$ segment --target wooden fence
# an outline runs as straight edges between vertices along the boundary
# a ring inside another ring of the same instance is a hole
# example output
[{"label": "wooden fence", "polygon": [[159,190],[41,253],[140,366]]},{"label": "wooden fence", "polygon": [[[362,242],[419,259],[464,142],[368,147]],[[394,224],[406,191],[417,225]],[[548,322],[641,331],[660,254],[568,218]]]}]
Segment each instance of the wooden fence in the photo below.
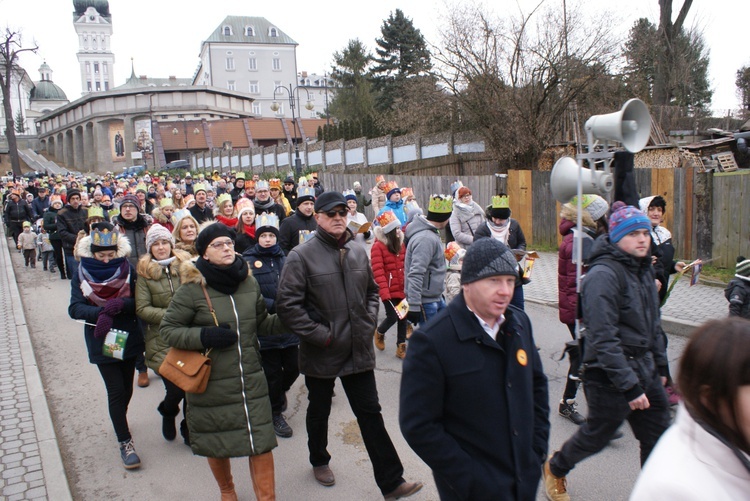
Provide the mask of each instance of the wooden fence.
[{"label": "wooden fence", "polygon": [[[738,255],[750,257],[750,171],[743,170],[730,173],[697,172],[694,168],[660,169],[637,168],[634,172],[637,189],[642,196],[662,195],[667,203],[664,226],[672,232],[677,258],[685,260],[711,259],[714,266],[732,268]],[[430,193],[450,193],[450,185],[458,178],[473,191],[473,199],[483,206],[489,203],[493,195],[502,192],[508,193],[513,217],[518,220],[526,236],[529,248],[538,247],[556,248],[561,239],[558,231],[560,206],[552,196],[550,188],[551,171],[510,170],[506,177],[498,175],[447,175],[444,169],[436,175],[386,175],[387,180],[394,180],[402,187],[412,187],[420,207],[426,207]],[[320,179],[327,191],[350,189],[355,181],[359,181],[367,193],[375,184],[376,173],[320,172]],[[366,216],[373,218],[372,209],[368,207]]]}]

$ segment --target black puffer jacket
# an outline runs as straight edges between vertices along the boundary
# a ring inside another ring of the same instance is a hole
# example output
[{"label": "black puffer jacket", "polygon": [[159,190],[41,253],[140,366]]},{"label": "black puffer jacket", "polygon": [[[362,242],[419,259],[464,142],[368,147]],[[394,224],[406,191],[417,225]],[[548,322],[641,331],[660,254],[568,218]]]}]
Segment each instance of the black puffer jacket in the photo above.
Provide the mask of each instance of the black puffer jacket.
[{"label": "black puffer jacket", "polygon": [[291,250],[300,243],[299,231],[314,231],[318,228],[314,215],[309,216],[305,216],[298,212],[296,212],[281,222],[279,232],[279,245],[284,253],[288,255]]},{"label": "black puffer jacket", "polygon": [[14,201],[9,197],[4,208],[4,216],[7,222],[11,223],[20,223],[24,221],[28,221],[31,222],[33,217],[32,209],[26,201],[21,199]]},{"label": "black puffer jacket", "polygon": [[57,213],[57,230],[61,240],[63,248],[67,255],[73,255],[73,250],[76,244],[78,237],[78,233],[85,228],[85,222],[87,218],[87,209],[80,206],[76,209],[69,205],[67,205]]},{"label": "black puffer jacket", "polygon": [[583,321],[585,325],[583,362],[586,366],[585,377],[612,385],[630,401],[644,393],[643,389],[660,374],[665,375],[667,366],[666,349],[660,331],[659,303],[654,273],[650,258],[638,259],[624,252],[610,242],[608,235],[601,235],[594,243],[590,260],[589,269],[582,282]]},{"label": "black puffer jacket", "polygon": [[[257,281],[267,309],[270,314],[277,313],[275,304],[278,284],[285,260],[285,256],[278,244],[272,246],[268,248],[264,248],[257,244],[243,251],[242,257],[248,264],[253,276]],[[258,336],[261,351],[268,349],[280,349],[299,345],[299,339],[294,334],[288,334],[270,336],[262,335]]]},{"label": "black puffer jacket", "polygon": [[345,241],[342,245],[331,235],[319,228],[312,239],[294,248],[287,257],[277,290],[276,307],[280,320],[300,339],[300,372],[306,375],[322,378],[332,378],[369,371],[375,369],[375,358],[373,340],[379,305],[378,287],[373,278],[372,270],[364,247],[354,241],[352,234],[347,229]]},{"label": "black puffer jacket", "polygon": [[729,283],[725,290],[725,296],[729,303],[729,316],[738,316],[750,320],[750,281],[745,278],[734,277]]}]

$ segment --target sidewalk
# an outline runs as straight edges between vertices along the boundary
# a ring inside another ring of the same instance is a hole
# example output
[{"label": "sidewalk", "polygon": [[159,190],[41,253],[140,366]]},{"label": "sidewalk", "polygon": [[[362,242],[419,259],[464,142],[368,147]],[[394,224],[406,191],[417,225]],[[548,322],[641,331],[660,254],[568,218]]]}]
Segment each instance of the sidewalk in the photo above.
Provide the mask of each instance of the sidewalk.
[{"label": "sidewalk", "polygon": [[[710,319],[723,318],[728,315],[728,303],[725,298],[723,288],[699,284],[689,287],[690,280],[688,276],[684,276],[677,283],[666,304],[662,309],[662,325],[667,333],[688,336],[694,328]],[[539,256],[534,265],[531,283],[524,287],[525,300],[537,303],[557,307],[558,300],[557,277],[558,257],[556,253],[548,252],[540,252]],[[670,283],[674,279],[675,275],[671,275]]]},{"label": "sidewalk", "polygon": [[25,317],[8,248],[8,239],[0,227],[0,498],[9,501],[22,500],[43,500],[66,501],[72,499],[64,469],[46,398],[26,324]]}]

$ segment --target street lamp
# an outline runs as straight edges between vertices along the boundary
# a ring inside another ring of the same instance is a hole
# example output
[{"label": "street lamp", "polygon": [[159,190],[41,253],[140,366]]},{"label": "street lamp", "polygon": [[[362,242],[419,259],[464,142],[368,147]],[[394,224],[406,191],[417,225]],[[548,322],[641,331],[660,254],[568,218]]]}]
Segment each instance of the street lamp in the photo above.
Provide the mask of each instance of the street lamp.
[{"label": "street lamp", "polygon": [[307,95],[307,101],[304,107],[308,110],[314,110],[314,105],[310,99],[309,92],[306,88],[298,86],[293,88],[290,83],[288,88],[281,86],[275,88],[274,93],[274,100],[270,106],[272,111],[277,112],[280,108],[280,104],[276,99],[277,93],[281,93],[282,90],[288,94],[289,102],[289,106],[291,110],[294,129],[292,140],[295,152],[295,166],[296,176],[299,177],[301,173],[301,160],[299,155],[299,151],[297,137],[297,126],[298,126],[295,115],[295,91],[298,102],[300,89],[304,90]]}]

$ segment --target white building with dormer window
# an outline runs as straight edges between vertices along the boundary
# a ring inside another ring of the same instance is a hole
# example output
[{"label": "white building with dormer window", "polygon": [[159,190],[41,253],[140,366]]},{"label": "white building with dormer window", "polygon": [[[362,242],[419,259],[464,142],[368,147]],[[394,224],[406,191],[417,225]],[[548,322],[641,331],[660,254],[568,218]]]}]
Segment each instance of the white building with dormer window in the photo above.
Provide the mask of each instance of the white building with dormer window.
[{"label": "white building with dormer window", "polygon": [[[227,16],[208,38],[202,42],[199,66],[193,79],[193,85],[206,85],[248,94],[253,98],[253,113],[259,117],[276,117],[282,114],[290,117],[288,92],[282,91],[275,96],[281,108],[275,112],[270,107],[274,99],[274,90],[280,86],[288,88],[291,83],[293,89],[297,84],[296,42],[275,25],[263,17]],[[307,99],[303,91],[300,98],[303,109]]]},{"label": "white building with dormer window", "polygon": [[79,48],[77,56],[80,65],[82,89],[82,94],[93,92],[107,91],[114,88],[112,83],[114,73],[113,69],[115,57],[111,50],[111,38],[113,30],[112,21],[107,0],[74,0],[73,24],[79,39]]}]

